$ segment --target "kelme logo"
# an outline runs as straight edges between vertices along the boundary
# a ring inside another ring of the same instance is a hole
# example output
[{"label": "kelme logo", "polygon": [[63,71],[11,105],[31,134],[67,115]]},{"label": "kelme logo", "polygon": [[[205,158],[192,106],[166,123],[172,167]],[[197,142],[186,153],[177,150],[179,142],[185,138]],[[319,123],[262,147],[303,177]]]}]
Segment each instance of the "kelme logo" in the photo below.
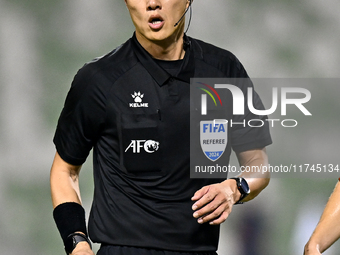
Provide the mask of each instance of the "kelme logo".
[{"label": "kelme logo", "polygon": [[134,108],[144,108],[148,107],[148,103],[143,103],[143,101],[144,93],[143,95],[140,91],[136,92],[134,91],[133,95],[132,93],[131,95],[134,101],[134,103],[129,103],[129,107]]}]

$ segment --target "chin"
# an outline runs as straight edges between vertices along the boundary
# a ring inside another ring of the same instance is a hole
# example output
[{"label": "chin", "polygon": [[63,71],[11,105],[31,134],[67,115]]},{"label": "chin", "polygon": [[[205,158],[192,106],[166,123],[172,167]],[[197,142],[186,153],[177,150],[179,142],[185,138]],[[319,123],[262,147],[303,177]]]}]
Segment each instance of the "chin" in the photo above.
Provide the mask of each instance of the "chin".
[{"label": "chin", "polygon": [[148,38],[152,41],[163,41],[169,38],[171,36],[169,35],[168,35],[160,31],[158,32],[154,32],[151,34],[150,35]]},{"label": "chin", "polygon": [[160,42],[170,40],[174,40],[175,33],[173,32],[171,33],[157,33],[153,34],[150,38],[151,41],[155,41],[156,43],[156,41]]}]

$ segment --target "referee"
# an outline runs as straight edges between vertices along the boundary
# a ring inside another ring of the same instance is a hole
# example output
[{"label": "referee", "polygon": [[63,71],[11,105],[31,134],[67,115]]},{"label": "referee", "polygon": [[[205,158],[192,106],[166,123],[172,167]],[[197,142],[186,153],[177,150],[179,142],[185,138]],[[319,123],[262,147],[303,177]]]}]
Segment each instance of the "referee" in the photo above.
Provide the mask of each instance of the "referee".
[{"label": "referee", "polygon": [[[226,220],[234,204],[254,199],[268,184],[270,178],[252,178],[251,173],[245,173],[236,178],[224,180],[218,179],[190,179],[189,162],[190,147],[189,94],[190,77],[217,77],[248,78],[246,71],[236,57],[227,51],[189,37],[184,33],[185,19],[184,15],[192,4],[191,0],[124,0],[135,26],[135,32],[131,38],[110,53],[87,64],[76,73],[59,119],[54,139],[57,152],[51,170],[51,187],[54,218],[68,255],[93,255],[90,241],[102,244],[98,255],[205,255],[216,254],[219,236],[219,225]],[[228,139],[242,166],[259,166],[267,164],[266,146],[272,142],[267,124],[260,128],[241,127],[231,131]],[[79,190],[78,179],[81,167],[86,160],[91,149],[93,149],[94,195],[87,229]],[[256,110],[263,108],[260,98],[254,98]],[[265,117],[252,115],[247,108],[247,116],[259,119]]]}]

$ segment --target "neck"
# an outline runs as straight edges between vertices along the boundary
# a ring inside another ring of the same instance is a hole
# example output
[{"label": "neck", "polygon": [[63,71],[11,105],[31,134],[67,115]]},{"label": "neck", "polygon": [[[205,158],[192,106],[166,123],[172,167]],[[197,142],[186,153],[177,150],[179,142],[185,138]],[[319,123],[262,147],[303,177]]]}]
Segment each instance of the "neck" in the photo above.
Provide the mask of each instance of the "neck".
[{"label": "neck", "polygon": [[141,35],[137,33],[136,32],[136,37],[139,42],[142,46],[153,58],[163,60],[176,60],[183,59],[185,54],[185,52],[183,48],[183,38],[184,32],[182,31],[181,33],[175,34],[171,36],[171,37],[161,41],[152,41],[147,39]]}]

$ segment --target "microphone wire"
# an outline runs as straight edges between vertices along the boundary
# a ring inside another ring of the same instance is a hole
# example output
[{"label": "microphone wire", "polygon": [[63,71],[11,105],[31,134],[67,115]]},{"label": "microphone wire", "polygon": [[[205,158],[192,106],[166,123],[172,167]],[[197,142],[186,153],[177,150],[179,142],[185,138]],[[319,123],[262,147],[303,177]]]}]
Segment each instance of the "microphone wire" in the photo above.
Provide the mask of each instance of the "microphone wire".
[{"label": "microphone wire", "polygon": [[185,16],[189,9],[190,7],[190,15],[187,28],[185,32],[186,34],[189,28],[191,23],[192,13],[192,1],[194,0],[189,0],[190,2],[188,7],[184,13],[178,21],[178,22],[175,23],[174,27],[176,27]]},{"label": "microphone wire", "polygon": [[194,0],[190,0],[190,7],[189,5],[190,10],[190,14],[187,28],[185,32],[184,31],[185,35],[188,31],[191,23],[192,15],[192,1]]}]

